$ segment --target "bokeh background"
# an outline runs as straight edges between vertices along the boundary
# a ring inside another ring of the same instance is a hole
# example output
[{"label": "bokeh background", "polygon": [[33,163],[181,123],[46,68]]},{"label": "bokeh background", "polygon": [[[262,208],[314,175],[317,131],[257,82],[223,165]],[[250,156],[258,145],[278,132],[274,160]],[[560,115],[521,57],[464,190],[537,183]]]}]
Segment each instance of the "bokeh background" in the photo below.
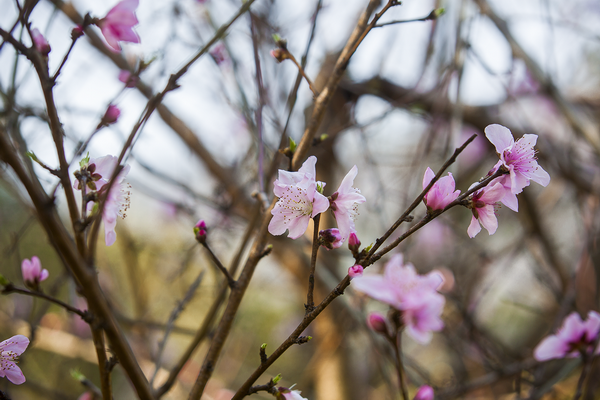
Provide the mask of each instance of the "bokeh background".
[{"label": "bokeh background", "polygon": [[[484,231],[472,240],[465,233],[472,214],[466,209],[452,209],[409,238],[397,249],[423,273],[440,268],[453,284],[446,287],[445,328],[425,347],[404,336],[403,345],[411,394],[424,382],[435,386],[437,398],[571,398],[582,367],[577,361],[560,361],[539,365],[531,359],[533,347],[573,309],[583,314],[598,309],[599,154],[600,4],[596,1],[407,0],[387,12],[380,22],[421,19],[435,10],[445,10],[437,19],[393,24],[373,29],[355,53],[318,131],[324,137],[310,149],[317,158],[318,178],[327,183],[325,194],[332,194],[353,164],[360,170],[354,184],[367,199],[356,220],[358,236],[365,246],[379,238],[420,192],[423,173],[428,166],[435,170],[473,133],[478,137],[450,168],[462,192],[486,174],[498,159],[482,130],[491,123],[506,125],[517,138],[526,133],[538,134],[539,163],[553,178],[546,189],[534,183],[519,196],[519,213],[498,207],[499,230],[491,237]],[[109,248],[100,242],[97,263],[99,279],[147,376],[160,387],[212,309],[221,312],[223,279],[194,239],[192,227],[201,218],[209,225],[209,243],[226,266],[242,263],[253,234],[246,231],[254,215],[255,193],[264,193],[270,202],[274,167],[286,169],[289,161],[277,150],[302,137],[314,97],[289,60],[280,64],[268,53],[276,46],[271,36],[278,32],[320,90],[367,2],[362,0],[258,0],[215,47],[189,70],[142,129],[125,161],[130,165],[131,207],[117,226],[117,243]],[[88,138],[90,156],[117,155],[152,94],[162,90],[170,77],[237,12],[240,1],[141,0],[138,10],[140,44],[124,44],[122,53],[109,52],[94,26],[74,47],[54,90],[69,159]],[[295,386],[310,400],[398,399],[392,349],[364,324],[367,311],[387,309],[349,288],[306,332],[314,340],[289,350],[257,383],[282,373],[281,386]],[[272,351],[291,333],[303,316],[312,233],[311,227],[302,238],[270,237],[274,252],[260,262],[204,399],[227,399],[257,367],[262,342]],[[77,399],[86,389],[70,375],[77,369],[97,385],[98,375],[90,330],[82,320],[41,300],[14,294],[0,297],[0,338],[22,333],[33,340],[19,364],[28,379],[21,387],[0,379],[0,389],[16,399]],[[50,273],[43,290],[83,310],[86,305],[38,222],[30,201],[9,166],[0,163],[0,274],[21,285],[20,260],[37,255]],[[37,76],[28,61],[6,43],[0,50],[0,125],[48,165],[58,165]],[[117,2],[100,0],[40,1],[29,20],[50,42],[49,69],[55,71],[70,45],[70,31],[85,13],[101,18]],[[317,300],[321,299],[344,277],[353,260],[347,248],[321,252],[317,269]],[[164,399],[185,399],[196,378],[211,335],[195,351]],[[0,0],[0,28],[10,30],[19,12],[14,0]],[[133,398],[132,389],[118,365],[113,373],[116,400]],[[138,88],[126,89],[117,78],[121,68],[135,70],[145,63]],[[110,103],[122,109],[118,122],[91,135]],[[55,189],[58,180],[39,166],[32,165],[47,192]],[[589,379],[586,398],[596,398],[599,380]],[[12,34],[29,45],[29,35],[19,26]],[[59,186],[57,204],[67,222],[68,215]],[[320,227],[335,227],[333,217],[327,213]],[[257,57],[264,89],[259,91],[256,78]],[[367,271],[381,272],[386,258]],[[417,219],[426,212],[422,204],[414,214]],[[176,320],[169,320],[179,306]]]}]

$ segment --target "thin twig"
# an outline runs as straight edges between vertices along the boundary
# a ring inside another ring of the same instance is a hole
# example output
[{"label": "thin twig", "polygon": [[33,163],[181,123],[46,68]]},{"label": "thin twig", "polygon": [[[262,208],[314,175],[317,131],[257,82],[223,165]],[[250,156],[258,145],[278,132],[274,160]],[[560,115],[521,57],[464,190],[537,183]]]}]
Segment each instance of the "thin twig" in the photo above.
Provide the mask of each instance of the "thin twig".
[{"label": "thin twig", "polygon": [[307,294],[307,302],[305,306],[306,313],[311,312],[314,308],[314,294],[315,276],[316,262],[318,251],[320,246],[319,239],[319,231],[320,213],[313,218],[314,227],[313,234],[313,241],[311,257],[310,266],[308,289]]},{"label": "thin twig", "polygon": [[10,283],[2,289],[2,294],[6,294],[17,293],[29,296],[40,298],[48,301],[60,306],[66,310],[70,312],[79,315],[85,322],[90,321],[90,315],[87,311],[83,311],[69,305],[69,304],[62,302],[62,301],[38,291],[31,291],[27,289],[23,288],[16,287]]},{"label": "thin twig", "polygon": [[383,23],[375,25],[374,26],[373,28],[377,28],[386,26],[390,25],[406,23],[434,20],[438,17],[434,8],[427,16],[419,18],[404,20],[396,20]]}]

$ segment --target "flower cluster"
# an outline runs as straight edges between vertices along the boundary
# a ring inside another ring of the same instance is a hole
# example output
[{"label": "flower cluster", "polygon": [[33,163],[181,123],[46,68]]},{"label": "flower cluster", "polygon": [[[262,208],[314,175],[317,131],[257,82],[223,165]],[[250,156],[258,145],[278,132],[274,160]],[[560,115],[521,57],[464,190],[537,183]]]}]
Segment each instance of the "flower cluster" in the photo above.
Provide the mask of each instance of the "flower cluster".
[{"label": "flower cluster", "polygon": [[20,385],[26,380],[21,370],[17,365],[15,361],[26,349],[29,344],[29,339],[22,335],[17,335],[1,342],[0,343],[0,377],[5,377],[14,384]]},{"label": "flower cluster", "polygon": [[[125,213],[129,207],[130,203],[130,185],[123,181],[130,169],[130,165],[126,165],[121,171],[116,178],[109,193],[106,193],[108,186],[108,182],[117,166],[117,157],[109,155],[97,158],[85,159],[80,163],[81,169],[75,173],[78,181],[74,185],[75,189],[81,190],[84,185],[97,193],[97,199],[105,198],[104,207],[102,213],[102,219],[104,223],[105,231],[105,242],[108,247],[115,243],[116,239],[115,226],[116,228],[117,217],[126,218]],[[98,204],[91,201],[87,203],[87,211],[93,212]]]},{"label": "flower cluster", "polygon": [[358,170],[355,165],[344,178],[338,189],[329,199],[322,194],[325,183],[316,181],[316,157],[310,156],[297,172],[279,170],[278,178],[274,183],[274,193],[279,199],[271,212],[273,216],[268,227],[269,232],[274,235],[281,235],[288,229],[290,238],[296,239],[304,234],[308,227],[310,219],[330,208],[333,212],[338,226],[337,230],[322,231],[331,243],[326,247],[338,248],[355,230],[354,220],[357,215],[357,206],[367,200],[352,186]]},{"label": "flower cluster", "polygon": [[436,291],[443,284],[443,275],[437,271],[433,271],[426,275],[419,275],[412,264],[404,264],[402,255],[398,254],[392,257],[385,267],[384,275],[368,275],[358,276],[353,279],[352,284],[355,289],[400,311],[408,334],[417,341],[424,344],[429,342],[432,337],[432,331],[440,331],[444,326],[440,317],[444,307],[445,297]]},{"label": "flower cluster", "polygon": [[[500,159],[493,168],[489,171],[488,176],[492,176],[501,169],[507,174],[494,179],[486,186],[474,192],[470,197],[468,206],[472,211],[473,217],[466,233],[472,238],[480,232],[482,225],[491,236],[497,230],[498,224],[495,212],[497,204],[501,203],[514,211],[518,211],[518,203],[516,195],[520,193],[533,181],[545,186],[549,185],[550,177],[547,172],[538,165],[535,155],[534,147],[537,141],[537,135],[527,134],[515,142],[511,132],[508,128],[497,124],[486,126],[485,133],[487,138],[495,147]],[[455,189],[455,182],[451,174],[436,181],[425,195],[424,200],[429,212],[444,209],[459,197],[460,191]],[[423,181],[423,189],[425,189],[436,175],[427,167]],[[471,185],[472,189],[477,183]]]},{"label": "flower cluster", "polygon": [[[534,358],[539,361],[544,361],[552,359],[568,357],[576,357],[583,353],[590,355],[594,350],[594,346],[600,332],[600,313],[593,311],[589,311],[587,320],[583,321],[578,313],[574,312],[566,317],[561,327],[555,335],[551,335],[542,340],[534,350]],[[595,353],[600,354],[600,348],[596,348]]]}]

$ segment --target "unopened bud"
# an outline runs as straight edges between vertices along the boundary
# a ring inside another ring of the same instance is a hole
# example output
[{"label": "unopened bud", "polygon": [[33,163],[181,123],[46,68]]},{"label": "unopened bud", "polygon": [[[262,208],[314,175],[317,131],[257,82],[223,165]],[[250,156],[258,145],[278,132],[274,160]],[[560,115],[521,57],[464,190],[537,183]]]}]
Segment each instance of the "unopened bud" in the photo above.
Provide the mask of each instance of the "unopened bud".
[{"label": "unopened bud", "polygon": [[291,58],[289,57],[289,53],[287,50],[280,48],[276,48],[278,49],[273,49],[270,53],[276,60],[279,64],[280,63],[285,60]]},{"label": "unopened bud", "polygon": [[337,228],[330,228],[332,229],[320,230],[319,235],[321,244],[328,249],[340,248],[343,243],[343,238]]},{"label": "unopened bud", "polygon": [[388,334],[387,323],[385,317],[379,313],[373,312],[367,318],[367,323],[370,328],[374,331],[383,334]]},{"label": "unopened bud", "polygon": [[197,241],[201,243],[203,243],[206,241],[207,229],[206,225],[204,220],[199,220],[195,226],[194,229],[194,233]]},{"label": "unopened bud", "polygon": [[418,390],[414,398],[414,400],[433,400],[434,398],[434,392],[433,388],[427,385],[422,385]]},{"label": "unopened bud", "polygon": [[35,47],[37,51],[39,51],[42,55],[47,56],[51,50],[51,48],[49,44],[45,38],[37,28],[35,28],[31,30],[32,39]]},{"label": "unopened bud", "polygon": [[71,37],[74,41],[75,40],[84,35],[84,31],[82,26],[77,26],[71,30]]},{"label": "unopened bud", "polygon": [[362,276],[363,274],[364,269],[362,265],[356,264],[348,269],[348,274],[351,279]]},{"label": "unopened bud", "polygon": [[114,123],[117,122],[121,112],[119,108],[117,106],[110,104],[107,109],[100,123],[101,126],[106,126]]},{"label": "unopened bud", "polygon": [[360,247],[361,243],[356,234],[357,233],[352,232],[349,236],[348,241],[348,247],[352,253],[353,255],[358,254]]}]

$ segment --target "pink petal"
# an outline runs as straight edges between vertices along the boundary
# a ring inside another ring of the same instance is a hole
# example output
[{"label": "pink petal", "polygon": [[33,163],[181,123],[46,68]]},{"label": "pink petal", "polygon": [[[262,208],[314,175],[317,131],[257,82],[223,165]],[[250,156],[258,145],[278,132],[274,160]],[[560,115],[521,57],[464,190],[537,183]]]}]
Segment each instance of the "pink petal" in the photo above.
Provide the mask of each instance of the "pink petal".
[{"label": "pink petal", "polygon": [[307,215],[292,219],[288,225],[289,232],[288,237],[292,239],[296,239],[303,235],[307,231],[310,220],[310,216]]},{"label": "pink petal", "polygon": [[490,187],[489,185],[483,189],[483,194],[478,199],[482,201],[487,204],[493,204],[501,200],[505,195],[507,189],[499,182]]},{"label": "pink petal", "polygon": [[493,235],[496,231],[498,226],[498,222],[494,211],[494,207],[492,205],[488,205],[484,207],[477,209],[479,215],[479,219],[482,226],[488,231],[489,235]]},{"label": "pink petal", "polygon": [[39,280],[40,282],[45,280],[49,277],[49,273],[47,269],[43,269],[41,272]]},{"label": "pink petal", "polygon": [[501,155],[505,149],[510,148],[514,143],[514,139],[511,131],[507,128],[501,125],[495,124],[491,124],[493,125],[488,125],[485,129],[486,136],[491,143],[495,146],[497,153]]},{"label": "pink petal", "polygon": [[7,379],[11,382],[16,385],[20,385],[26,381],[26,379],[21,370],[14,362],[7,362],[4,368],[8,367],[4,372]]},{"label": "pink petal", "polygon": [[363,275],[352,280],[352,286],[356,290],[366,294],[375,299],[395,307],[399,307],[399,301],[395,291],[388,281],[381,276],[367,276]]},{"label": "pink petal", "polygon": [[550,359],[559,358],[564,358],[569,348],[568,344],[554,335],[546,337],[535,349],[534,352],[534,358],[539,361],[545,361]]},{"label": "pink petal", "polygon": [[431,181],[435,176],[435,173],[428,167],[424,175],[423,182],[423,190],[428,186]]},{"label": "pink petal", "polygon": [[527,174],[529,179],[534,181],[545,187],[549,184],[550,180],[551,179],[549,175],[542,167],[538,166],[537,166],[536,170]]},{"label": "pink petal", "polygon": [[308,174],[314,179],[312,180],[316,179],[316,166],[317,158],[314,156],[309,156],[298,171],[299,172],[304,174]]},{"label": "pink petal", "polygon": [[479,222],[474,215],[473,215],[469,226],[467,232],[469,237],[472,238],[476,236],[481,230],[481,227]]},{"label": "pink petal", "polygon": [[313,204],[313,211],[311,217],[313,217],[319,214],[324,212],[328,209],[330,204],[328,198],[318,192],[315,192]]},{"label": "pink petal", "polygon": [[354,179],[356,178],[358,171],[357,167],[355,164],[351,169],[346,175],[343,179],[338,189],[339,194],[340,193],[346,193],[353,190],[352,186],[353,186]]},{"label": "pink petal", "polygon": [[25,351],[28,346],[30,342],[26,336],[22,335],[16,335],[0,343],[0,351],[10,351],[16,353],[17,355],[21,355]]},{"label": "pink petal", "polygon": [[508,189],[505,193],[504,197],[500,200],[505,206],[516,212],[518,212],[518,200],[516,195],[514,194],[509,190]]}]

